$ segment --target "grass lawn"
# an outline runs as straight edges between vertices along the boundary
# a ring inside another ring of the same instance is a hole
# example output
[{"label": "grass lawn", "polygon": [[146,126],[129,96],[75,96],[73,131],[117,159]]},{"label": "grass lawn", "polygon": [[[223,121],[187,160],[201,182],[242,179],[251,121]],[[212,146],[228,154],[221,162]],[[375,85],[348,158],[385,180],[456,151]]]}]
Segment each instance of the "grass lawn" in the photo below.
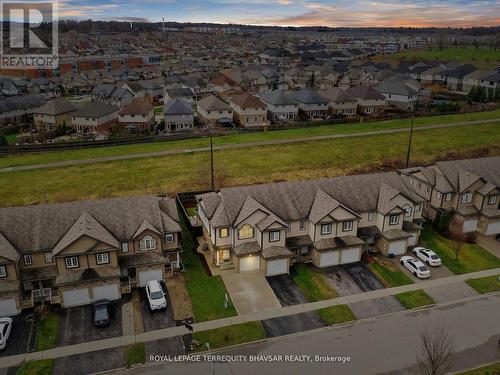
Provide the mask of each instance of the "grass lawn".
[{"label": "grass lawn", "polygon": [[294,266],[295,275],[293,277],[294,282],[298,285],[306,298],[311,302],[333,298],[337,296],[336,291],[329,286],[323,275],[312,270],[306,265],[302,264],[298,264]]},{"label": "grass lawn", "polygon": [[398,294],[395,295],[395,298],[407,309],[411,309],[423,306],[434,304],[433,299],[426,293],[422,290],[416,290]]},{"label": "grass lawn", "polygon": [[207,351],[205,344],[210,343],[210,349],[214,349],[237,344],[254,341],[266,338],[266,335],[263,327],[260,321],[256,321],[254,322],[249,322],[215,329],[206,331],[193,333],[193,338],[200,342],[201,345],[195,350],[200,351]]},{"label": "grass lawn", "polygon": [[421,239],[423,246],[427,247],[435,251],[442,260],[444,265],[450,269],[454,274],[463,274],[488,269],[500,267],[500,260],[493,255],[476,244],[464,244],[462,249],[459,254],[458,261],[455,260],[454,246],[454,242],[443,237],[430,228],[427,228],[422,231]]},{"label": "grass lawn", "polygon": [[500,59],[500,51],[496,51],[486,48],[449,48],[440,50],[436,48],[428,49],[423,49],[406,51],[388,56],[379,56],[374,60],[382,61],[386,61],[390,63],[397,64],[401,58],[412,59],[436,60],[453,61],[464,63],[469,63],[474,65],[481,69],[493,68],[499,65]]},{"label": "grass lawn", "polygon": [[329,325],[339,324],[352,321],[357,320],[354,314],[351,310],[347,305],[337,305],[335,306],[328,307],[316,311],[323,321]]},{"label": "grass lawn", "polygon": [[124,347],[124,353],[127,363],[127,367],[137,364],[145,363],[145,344],[143,343],[138,343]]},{"label": "grass lawn", "polygon": [[43,359],[45,360],[31,361],[25,362],[17,371],[16,375],[52,375],[53,371],[54,363],[55,359]]},{"label": "grass lawn", "polygon": [[43,317],[40,321],[37,328],[37,335],[36,350],[41,351],[53,348],[57,346],[58,342],[60,321],[60,317],[57,315],[51,314]]},{"label": "grass lawn", "polygon": [[[0,180],[0,206],[7,206],[48,202],[57,202],[89,198],[98,198],[114,196],[167,193],[206,189],[207,178],[200,178],[200,170],[209,171],[210,159],[209,152],[120,161],[38,170],[21,171],[2,173]],[[294,144],[254,147],[243,150],[233,150],[215,151],[214,156],[216,177],[220,172],[225,176],[223,183],[227,186],[318,178],[357,173],[365,168],[378,167],[385,160],[404,160],[409,134],[399,133],[346,139],[312,141]],[[500,154],[498,125],[490,124],[457,128],[425,130],[415,133],[412,145],[412,162],[422,164],[429,163],[451,151],[466,155],[471,151],[490,146],[490,154]],[[168,173],[164,172],[168,165]]]},{"label": "grass lawn", "polygon": [[[188,148],[209,147],[209,142],[207,138],[188,140],[139,144],[64,151],[56,151],[4,156],[0,157],[0,168],[15,166],[36,164],[67,160],[71,160],[102,157],[107,156],[171,150]],[[346,134],[358,132],[400,128],[408,128],[411,123],[410,119],[375,122],[327,125],[323,126],[313,126],[305,128],[285,130],[237,134],[214,138],[214,145],[236,144],[240,143],[275,140],[280,139],[290,139],[308,136],[318,136],[323,135]],[[415,127],[434,124],[441,124],[472,120],[500,119],[500,110],[485,112],[415,118]]]},{"label": "grass lawn", "polygon": [[197,208],[195,207],[189,207],[186,209],[188,216],[195,217],[197,214]]},{"label": "grass lawn", "polygon": [[154,107],[154,114],[161,114],[165,111],[164,110],[163,106],[156,106],[158,107]]},{"label": "grass lawn", "polygon": [[470,286],[480,293],[484,294],[491,292],[500,291],[500,275],[495,275],[493,276],[486,277],[475,279],[470,279],[466,281]]},{"label": "grass lawn", "polygon": [[500,372],[500,362],[496,363],[471,370],[457,373],[454,375],[488,375],[488,374],[492,375],[499,374]]},{"label": "grass lawn", "polygon": [[225,296],[227,291],[221,277],[219,276],[209,276],[206,271],[198,255],[194,254],[192,250],[194,246],[193,238],[186,225],[181,215],[181,223],[183,231],[182,236],[182,246],[184,251],[182,257],[185,270],[183,274],[195,317],[197,322],[217,319],[237,315],[235,308],[230,301],[227,310],[224,306]]},{"label": "grass lawn", "polygon": [[10,134],[5,137],[8,143],[14,144],[17,140],[17,136],[19,135],[15,134]]},{"label": "grass lawn", "polygon": [[384,265],[380,263],[373,263],[368,265],[368,267],[377,277],[382,283],[386,287],[393,287],[411,284],[413,283],[411,279],[400,270],[394,265],[390,265],[388,264]]}]

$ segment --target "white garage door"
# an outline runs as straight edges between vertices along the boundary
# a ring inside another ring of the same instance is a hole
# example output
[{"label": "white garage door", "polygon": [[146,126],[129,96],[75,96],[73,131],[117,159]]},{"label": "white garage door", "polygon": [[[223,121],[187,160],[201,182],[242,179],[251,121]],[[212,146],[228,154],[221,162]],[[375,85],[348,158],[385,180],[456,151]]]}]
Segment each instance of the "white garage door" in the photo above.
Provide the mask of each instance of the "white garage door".
[{"label": "white garage door", "polygon": [[401,255],[406,253],[406,240],[401,240],[399,241],[391,242],[389,246],[389,250],[388,253],[391,254],[397,255]]},{"label": "white garage door", "polygon": [[67,307],[83,305],[88,304],[90,303],[90,299],[88,287],[83,289],[79,289],[68,291],[63,292],[63,299],[64,307]]},{"label": "white garage door", "polygon": [[109,285],[105,285],[93,288],[93,297],[94,301],[96,301],[102,299],[115,300],[120,299],[120,295],[119,288],[117,284],[113,284]]},{"label": "white garage door", "polygon": [[417,244],[417,234],[415,233],[411,233],[411,237],[407,240],[408,242],[408,246],[416,246]]},{"label": "white garage door", "polygon": [[281,274],[287,274],[288,272],[288,259],[277,259],[275,260],[267,261],[266,277],[267,276],[271,276]]},{"label": "white garage door", "polygon": [[473,220],[468,220],[464,221],[463,228],[463,233],[468,233],[476,231],[477,225],[477,219],[471,219]]},{"label": "white garage door", "polygon": [[162,271],[160,270],[148,270],[150,271],[145,271],[139,272],[139,284],[142,288],[146,285],[148,281],[157,280],[162,280],[163,278]]},{"label": "white garage door", "polygon": [[337,251],[328,251],[330,252],[326,252],[320,253],[320,267],[326,267],[336,265],[339,263],[339,252]]},{"label": "white garage door", "polygon": [[4,299],[0,300],[0,316],[9,316],[16,315],[19,313],[18,312],[16,304],[14,297],[9,299]]},{"label": "white garage door", "polygon": [[259,270],[260,266],[260,257],[254,255],[252,256],[248,256],[240,258],[239,268],[240,272],[250,271]]},{"label": "white garage door", "polygon": [[341,264],[345,264],[357,262],[360,260],[361,253],[361,249],[359,248],[350,248],[352,249],[348,249],[342,250],[341,255]]},{"label": "white garage door", "polygon": [[495,222],[497,223],[492,223],[488,224],[485,234],[488,235],[492,235],[499,234],[500,232],[500,222]]}]

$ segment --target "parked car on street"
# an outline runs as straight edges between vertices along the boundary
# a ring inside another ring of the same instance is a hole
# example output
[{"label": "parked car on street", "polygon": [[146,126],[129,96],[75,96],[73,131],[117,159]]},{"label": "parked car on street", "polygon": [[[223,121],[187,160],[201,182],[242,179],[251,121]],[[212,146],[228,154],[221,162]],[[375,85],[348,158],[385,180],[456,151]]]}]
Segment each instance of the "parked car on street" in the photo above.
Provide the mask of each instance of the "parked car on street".
[{"label": "parked car on street", "polygon": [[109,325],[111,320],[110,317],[110,301],[106,299],[101,299],[103,300],[98,300],[93,303],[93,323],[95,327],[105,327]]},{"label": "parked car on street", "polygon": [[419,258],[425,263],[430,266],[434,266],[436,267],[441,265],[442,263],[441,259],[439,258],[435,252],[427,248],[421,247],[415,247],[413,250],[413,254]]},{"label": "parked car on street", "polygon": [[9,338],[11,332],[13,320],[9,317],[3,317],[5,318],[0,318],[0,350],[2,350],[6,348],[8,338]]},{"label": "parked car on street", "polygon": [[418,260],[410,256],[404,256],[400,258],[400,263],[406,268],[416,277],[423,279],[430,278],[431,274],[429,270],[425,265],[425,264]]},{"label": "parked car on street", "polygon": [[146,293],[149,304],[150,310],[158,310],[166,308],[167,304],[164,292],[162,286],[158,280],[150,280],[146,285]]}]

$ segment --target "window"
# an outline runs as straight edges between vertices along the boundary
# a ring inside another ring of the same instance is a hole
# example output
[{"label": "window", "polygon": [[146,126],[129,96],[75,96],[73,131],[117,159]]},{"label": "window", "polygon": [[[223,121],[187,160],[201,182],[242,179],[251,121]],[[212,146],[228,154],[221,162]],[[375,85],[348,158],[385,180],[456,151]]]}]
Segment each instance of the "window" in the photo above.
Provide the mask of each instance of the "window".
[{"label": "window", "polygon": [[322,224],[321,227],[321,235],[327,235],[332,233],[332,225],[331,223],[329,224]]},{"label": "window", "polygon": [[497,196],[495,195],[490,195],[492,196],[488,196],[488,204],[491,205],[495,204],[497,201]]},{"label": "window", "polygon": [[390,215],[389,220],[389,225],[397,225],[399,222],[399,215]]},{"label": "window", "polygon": [[445,201],[451,201],[452,198],[452,194],[451,193],[447,193],[446,195],[445,193]]},{"label": "window", "polygon": [[0,265],[0,278],[3,278],[7,276],[6,268],[5,265]]},{"label": "window", "polygon": [[431,187],[430,186],[426,186],[426,192],[429,193],[431,192]]},{"label": "window", "polygon": [[342,229],[344,232],[351,231],[353,228],[353,221],[346,221],[342,223],[344,224],[343,225]]},{"label": "window", "polygon": [[96,261],[98,265],[107,264],[109,263],[109,253],[105,252],[107,253],[97,253],[96,256]]},{"label": "window", "polygon": [[301,231],[305,231],[306,229],[306,222],[305,220],[301,220],[299,224],[299,230]]},{"label": "window", "polygon": [[248,224],[244,224],[239,230],[239,238],[242,239],[246,239],[253,238],[254,236],[254,231],[253,227]]},{"label": "window", "polygon": [[411,216],[412,212],[412,209],[410,205],[408,204],[404,204],[406,205],[402,205],[404,206],[402,207],[405,212],[404,216],[407,217]]},{"label": "window", "polygon": [[276,242],[280,240],[280,231],[270,231],[269,234],[269,242]]},{"label": "window", "polygon": [[154,238],[148,235],[148,236],[143,237],[142,241],[140,243],[140,249],[143,250],[151,250],[156,248],[156,242]]},{"label": "window", "polygon": [[129,252],[128,251],[128,242],[122,242],[121,245],[121,249],[123,253]]},{"label": "window", "polygon": [[415,205],[414,211],[416,212],[420,212],[421,210],[421,204],[416,204],[418,205]]},{"label": "window", "polygon": [[462,200],[461,198],[462,203],[470,203],[472,200],[472,194],[471,192],[467,192],[462,195]]},{"label": "window", "polygon": [[174,241],[174,235],[172,233],[169,233],[165,234],[165,242],[168,243],[173,243]]},{"label": "window", "polygon": [[373,211],[369,211],[368,214],[368,219],[367,217],[368,222],[372,222],[374,220],[374,216],[375,212]]},{"label": "window", "polygon": [[439,192],[436,192],[436,198],[439,200],[441,200],[442,196],[443,195]]},{"label": "window", "polygon": [[229,228],[225,227],[227,228],[220,228],[219,230],[219,234],[220,238],[227,238],[229,235]]},{"label": "window", "polygon": [[44,256],[45,263],[51,263],[52,261],[52,256],[51,252],[46,252],[45,251]]},{"label": "window", "polygon": [[79,258],[76,256],[72,257],[69,257],[65,258],[65,264],[67,269],[76,268],[80,267],[79,266]]},{"label": "window", "polygon": [[30,254],[25,254],[23,258],[25,266],[26,265],[32,265],[32,258]]}]

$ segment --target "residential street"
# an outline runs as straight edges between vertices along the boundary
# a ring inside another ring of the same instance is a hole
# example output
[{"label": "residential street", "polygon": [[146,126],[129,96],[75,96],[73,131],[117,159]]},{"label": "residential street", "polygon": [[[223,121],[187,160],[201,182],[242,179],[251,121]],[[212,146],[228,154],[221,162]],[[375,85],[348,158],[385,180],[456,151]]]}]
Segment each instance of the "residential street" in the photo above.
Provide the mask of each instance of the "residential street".
[{"label": "residential street", "polygon": [[[497,341],[500,334],[500,326],[498,322],[500,307],[500,294],[470,301],[418,311],[414,311],[338,328],[326,329],[265,343],[250,344],[233,350],[221,351],[214,354],[245,355],[320,355],[330,355],[351,356],[351,363],[315,362],[253,362],[215,363],[213,374],[276,374],[280,373],[295,374],[311,373],[320,374],[409,374],[416,373],[415,362],[415,354],[419,347],[419,334],[425,326],[444,324],[450,331],[454,338],[455,350],[455,362],[453,369],[457,370],[500,359],[500,352]],[[211,373],[211,363],[173,363],[121,372],[125,374],[176,374]]]}]

